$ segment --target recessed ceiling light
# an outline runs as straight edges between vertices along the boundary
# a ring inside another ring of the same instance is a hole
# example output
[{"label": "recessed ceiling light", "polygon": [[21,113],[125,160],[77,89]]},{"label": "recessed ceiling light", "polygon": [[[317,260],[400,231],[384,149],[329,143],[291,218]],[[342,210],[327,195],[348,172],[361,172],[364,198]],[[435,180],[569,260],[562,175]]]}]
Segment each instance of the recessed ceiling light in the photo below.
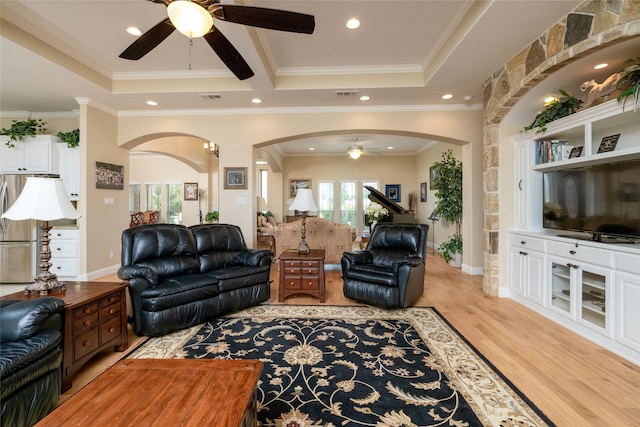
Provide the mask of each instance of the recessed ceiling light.
[{"label": "recessed ceiling light", "polygon": [[316,149],[314,147],[310,147],[309,150],[309,151],[313,151]]},{"label": "recessed ceiling light", "polygon": [[453,95],[451,94],[446,94],[442,96],[442,99],[449,99],[453,98]]},{"label": "recessed ceiling light", "polygon": [[156,101],[150,100],[145,103],[148,105],[152,106],[156,106],[159,104]]},{"label": "recessed ceiling light", "polygon": [[356,29],[360,27],[360,21],[356,18],[352,18],[347,21],[346,26],[349,29]]},{"label": "recessed ceiling light", "polygon": [[473,98],[473,96],[469,95],[465,95],[463,99],[466,101],[471,101]]},{"label": "recessed ceiling light", "polygon": [[127,33],[128,33],[134,36],[138,36],[142,35],[142,33],[140,29],[134,26],[130,26],[126,28]]},{"label": "recessed ceiling light", "polygon": [[263,102],[262,101],[260,98],[253,98],[251,102],[255,104],[259,104]]},{"label": "recessed ceiling light", "polygon": [[594,65],[594,69],[598,70],[606,68],[609,65],[606,63],[602,63],[600,64],[599,64],[595,66]]},{"label": "recessed ceiling light", "polygon": [[370,100],[370,97],[366,95],[364,95],[359,98],[362,101],[366,101]]},{"label": "recessed ceiling light", "polygon": [[392,146],[388,146],[387,148],[388,150],[392,150],[395,148]]}]

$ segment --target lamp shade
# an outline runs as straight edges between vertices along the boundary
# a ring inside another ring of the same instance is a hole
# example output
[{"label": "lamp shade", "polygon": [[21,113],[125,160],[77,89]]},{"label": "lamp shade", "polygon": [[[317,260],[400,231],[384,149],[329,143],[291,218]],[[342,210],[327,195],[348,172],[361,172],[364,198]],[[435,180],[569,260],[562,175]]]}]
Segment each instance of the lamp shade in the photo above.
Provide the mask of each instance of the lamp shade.
[{"label": "lamp shade", "polygon": [[32,177],[27,177],[26,183],[21,193],[16,201],[1,217],[13,220],[24,220],[31,219],[43,221],[47,221],[61,219],[65,218],[70,219],[77,219],[80,215],[70,202],[65,190],[63,181],[58,178]]},{"label": "lamp shade", "polygon": [[268,210],[268,206],[266,200],[262,197],[258,197],[258,211],[260,212],[264,212]]},{"label": "lamp shade", "polygon": [[193,2],[186,0],[173,0],[167,7],[167,11],[170,21],[178,31],[190,38],[201,37],[209,32],[213,25],[213,19],[210,13],[203,7]]},{"label": "lamp shade", "polygon": [[296,197],[293,203],[289,207],[290,210],[305,211],[316,211],[318,210],[317,206],[314,201],[312,191],[311,189],[298,189]]}]

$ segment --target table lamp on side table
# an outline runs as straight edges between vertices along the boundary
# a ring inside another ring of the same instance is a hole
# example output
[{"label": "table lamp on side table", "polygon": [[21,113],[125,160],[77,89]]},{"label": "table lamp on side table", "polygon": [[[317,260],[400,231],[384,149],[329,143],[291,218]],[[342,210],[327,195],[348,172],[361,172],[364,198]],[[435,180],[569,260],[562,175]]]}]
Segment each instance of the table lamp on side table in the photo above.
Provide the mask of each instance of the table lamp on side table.
[{"label": "table lamp on side table", "polygon": [[295,200],[289,207],[290,210],[299,211],[302,213],[301,241],[298,248],[298,253],[305,254],[309,254],[310,249],[306,242],[306,219],[308,211],[317,211],[318,209],[314,201],[311,189],[298,189]]},{"label": "table lamp on side table", "polygon": [[51,254],[49,245],[50,231],[49,221],[61,219],[75,219],[80,216],[67,197],[62,179],[57,178],[39,177],[27,177],[26,183],[16,202],[0,217],[12,220],[37,220],[42,221],[42,248],[40,254],[41,261],[40,265],[41,273],[35,277],[34,282],[26,287],[24,291],[27,295],[38,292],[42,295],[47,295],[51,290],[64,289],[64,282],[59,282],[56,275],[49,272]]}]

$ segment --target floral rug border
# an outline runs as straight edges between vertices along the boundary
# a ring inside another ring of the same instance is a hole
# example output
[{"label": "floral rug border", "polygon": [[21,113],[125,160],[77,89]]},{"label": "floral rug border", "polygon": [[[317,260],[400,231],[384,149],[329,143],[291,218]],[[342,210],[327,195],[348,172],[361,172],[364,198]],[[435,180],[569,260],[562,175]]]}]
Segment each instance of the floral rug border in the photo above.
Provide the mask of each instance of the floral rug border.
[{"label": "floral rug border", "polygon": [[[373,307],[296,305],[260,305],[235,313],[223,315],[227,318],[309,318],[332,319],[397,319],[410,321],[423,340],[442,363],[442,369],[467,401],[483,424],[489,426],[503,425],[504,420],[521,420],[526,419],[531,426],[555,425],[474,347],[433,307],[413,307],[395,310],[384,310]],[[151,338],[126,357],[132,358],[174,358],[189,340],[201,329],[202,324],[160,337]]]}]

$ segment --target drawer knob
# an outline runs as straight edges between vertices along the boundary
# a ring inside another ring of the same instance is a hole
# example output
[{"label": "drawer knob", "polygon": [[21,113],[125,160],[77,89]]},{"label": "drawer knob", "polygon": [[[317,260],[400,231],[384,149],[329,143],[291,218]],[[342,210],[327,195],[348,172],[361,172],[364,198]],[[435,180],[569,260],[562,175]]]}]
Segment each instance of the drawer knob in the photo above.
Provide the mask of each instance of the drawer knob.
[{"label": "drawer knob", "polygon": [[62,249],[60,247],[56,247],[56,250],[59,251]]},{"label": "drawer knob", "polygon": [[86,320],[83,322],[84,326],[90,326],[92,324],[91,320]]},{"label": "drawer knob", "polygon": [[89,347],[91,346],[91,342],[89,341],[84,341],[82,344],[83,347]]},{"label": "drawer knob", "polygon": [[110,333],[114,333],[116,332],[116,328],[112,327],[110,328],[109,328],[108,332]]},{"label": "drawer knob", "polygon": [[568,252],[572,255],[575,255],[576,253],[576,251],[575,250],[571,250]]},{"label": "drawer knob", "polygon": [[112,303],[116,301],[116,298],[114,297],[112,297],[107,300],[109,301],[107,302]]},{"label": "drawer knob", "polygon": [[524,245],[526,244],[526,240],[525,242],[524,240],[520,242],[523,246]]},{"label": "drawer knob", "polygon": [[116,313],[116,309],[112,308],[109,310],[109,314],[114,314]]},{"label": "drawer knob", "polygon": [[84,310],[83,308],[83,313],[88,314],[92,312],[91,308],[85,308]]}]

